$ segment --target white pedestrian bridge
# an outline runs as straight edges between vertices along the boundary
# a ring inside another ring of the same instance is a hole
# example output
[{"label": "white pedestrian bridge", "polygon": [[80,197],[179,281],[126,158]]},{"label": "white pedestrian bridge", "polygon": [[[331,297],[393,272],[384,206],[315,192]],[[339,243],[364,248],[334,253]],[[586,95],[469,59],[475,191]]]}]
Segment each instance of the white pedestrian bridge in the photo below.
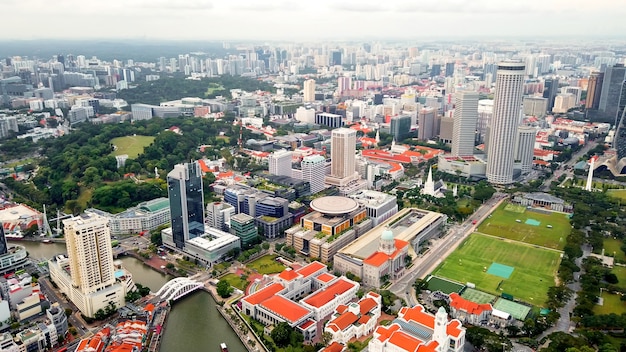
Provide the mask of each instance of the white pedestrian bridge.
[{"label": "white pedestrian bridge", "polygon": [[183,297],[188,294],[204,287],[204,284],[186,277],[178,277],[180,278],[175,278],[169,281],[160,288],[156,294],[156,296],[165,301],[176,300]]}]

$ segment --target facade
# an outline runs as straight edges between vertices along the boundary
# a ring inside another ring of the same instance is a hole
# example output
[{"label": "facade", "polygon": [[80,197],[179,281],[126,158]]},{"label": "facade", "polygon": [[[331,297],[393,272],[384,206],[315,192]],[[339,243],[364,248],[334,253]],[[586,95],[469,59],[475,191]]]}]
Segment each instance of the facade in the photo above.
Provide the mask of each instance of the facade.
[{"label": "facade", "polygon": [[420,351],[447,352],[463,352],[465,344],[465,329],[459,320],[449,320],[448,315],[442,306],[434,316],[426,311],[423,306],[417,305],[411,308],[407,307],[401,308],[396,319],[389,326],[379,326],[375,329],[374,334],[368,345],[368,351],[373,352]]},{"label": "facade", "polygon": [[622,86],[626,76],[626,67],[622,64],[618,64],[607,68],[604,74],[600,98],[598,105],[598,110],[603,113],[604,116],[612,121],[617,119],[618,108]]},{"label": "facade", "polygon": [[342,115],[340,115],[329,113],[317,113],[315,116],[315,124],[326,126],[332,129],[337,128],[344,126],[344,119]]},{"label": "facade", "polygon": [[310,295],[302,299],[300,302],[303,306],[307,308],[313,313],[312,318],[319,321],[327,317],[334,312],[339,305],[344,305],[351,301],[355,296],[360,286],[357,282],[348,279],[344,277],[340,277],[335,279],[327,284],[323,289],[317,290]]},{"label": "facade", "polygon": [[24,246],[16,245],[9,245],[5,236],[4,227],[6,224],[2,223],[4,226],[0,226],[0,275],[3,275],[25,267],[30,263],[27,261],[28,253]]},{"label": "facade", "polygon": [[270,175],[284,176],[291,176],[291,170],[292,152],[285,150],[280,150],[272,153],[268,156],[269,170]]},{"label": "facade", "polygon": [[303,101],[306,102],[314,102],[315,100],[315,95],[316,83],[314,79],[309,79],[304,81]]},{"label": "facade", "polygon": [[604,77],[604,72],[592,72],[589,78],[587,92],[586,104],[585,105],[586,109],[598,109],[600,100]]},{"label": "facade", "polygon": [[357,201],[360,205],[366,209],[368,218],[372,220],[372,226],[376,226],[394,215],[398,212],[397,197],[386,193],[371,190],[362,190],[348,196]]},{"label": "facade", "polygon": [[402,141],[408,137],[409,137],[411,128],[411,115],[397,115],[392,117],[391,116],[390,127],[390,133],[396,141]]},{"label": "facade", "polygon": [[479,100],[478,109],[478,119],[476,128],[479,142],[485,142],[487,136],[488,126],[490,125],[493,114],[493,100],[489,99],[483,99]]},{"label": "facade", "polygon": [[378,286],[383,281],[401,276],[407,255],[414,257],[419,252],[420,246],[423,242],[440,235],[447,218],[444,214],[413,208],[408,208],[403,210],[359,237],[339,250],[334,257],[333,267],[336,272],[343,274],[350,272],[362,279],[365,285]]},{"label": "facade", "polygon": [[559,90],[559,78],[549,78],[544,81],[543,97],[547,99],[548,111],[552,111],[554,106],[555,98]]},{"label": "facade", "polygon": [[435,130],[435,121],[437,112],[434,108],[430,107],[425,107],[418,111],[418,139],[423,140],[427,140],[432,139],[436,135]]},{"label": "facade", "polygon": [[553,211],[570,213],[573,212],[573,206],[570,204],[565,202],[564,200],[546,193],[540,192],[535,192],[533,193],[528,193],[516,194],[513,198],[513,202],[521,205],[534,208],[545,209]]},{"label": "facade", "polygon": [[54,302],[48,310],[46,310],[46,315],[49,320],[55,327],[58,336],[64,336],[68,331],[68,322],[65,313],[64,309],[60,306],[58,302]]},{"label": "facade", "polygon": [[180,249],[184,248],[186,241],[202,234],[204,227],[204,202],[202,184],[202,174],[198,161],[193,163],[179,164],[175,165],[174,169],[168,173],[167,177],[168,189],[168,196],[170,203],[170,207],[172,231],[172,237],[176,247]]},{"label": "facade", "polygon": [[301,163],[302,180],[310,183],[310,191],[312,195],[319,192],[325,188],[324,181],[326,174],[326,159],[320,155],[312,155],[304,157]]},{"label": "facade", "polygon": [[342,179],[354,177],[355,171],[356,135],[356,131],[352,129],[343,128],[332,130],[331,143],[331,171],[330,176],[338,179]]},{"label": "facade", "polygon": [[446,155],[439,155],[438,160],[438,170],[444,172],[468,178],[484,178],[486,171],[486,165],[485,161],[475,156],[457,157]]},{"label": "facade", "polygon": [[357,302],[353,302],[346,305],[339,305],[335,310],[329,321],[325,325],[324,332],[329,332],[332,336],[331,342],[347,345],[351,339],[356,338],[371,334],[376,326],[378,319],[381,315],[382,301],[382,297],[378,294],[370,291],[361,299]]},{"label": "facade", "polygon": [[111,235],[129,234],[140,233],[146,231],[151,231],[170,222],[170,215],[169,200],[166,198],[158,198],[150,201],[140,203],[136,207],[130,208],[123,212],[117,214],[113,214],[97,209],[88,209],[84,212],[90,213],[94,213],[98,215],[103,216],[109,219]]},{"label": "facade", "polygon": [[[622,85],[618,107],[617,116],[617,130],[614,139],[613,145],[617,153],[616,158],[618,163],[619,162],[626,158],[626,79],[622,84]],[[624,170],[617,170],[620,174]]]},{"label": "facade", "polygon": [[450,303],[449,301],[450,311],[450,315],[461,322],[479,326],[487,323],[490,319],[493,309],[492,305],[488,303],[480,304],[462,298],[458,293],[454,292],[449,295]]},{"label": "facade", "polygon": [[523,107],[525,115],[534,116],[541,118],[545,116],[547,111],[547,98],[530,96],[528,96],[523,98]]},{"label": "facade", "polygon": [[536,132],[536,128],[529,126],[520,126],[518,129],[518,134],[516,139],[515,152],[515,161],[519,166],[522,172],[522,174],[526,174],[530,172],[533,164],[534,148]]},{"label": "facade", "polygon": [[236,236],[240,238],[242,248],[248,248],[257,242],[258,230],[255,224],[255,220],[253,217],[243,213],[242,213],[231,216],[231,233]]},{"label": "facade", "polygon": [[496,184],[509,184],[513,182],[514,145],[517,135],[522,98],[525,69],[524,63],[518,62],[507,61],[499,63],[497,73],[492,123],[490,125],[490,132],[487,156],[487,164],[486,175],[489,182]]},{"label": "facade", "polygon": [[230,220],[233,215],[235,215],[235,208],[228,203],[224,202],[212,202],[207,204],[206,211],[206,223],[211,227],[224,231],[229,231],[230,227]]},{"label": "facade", "polygon": [[125,305],[125,297],[128,287],[134,287],[131,275],[124,275],[116,280],[116,270],[113,264],[113,257],[108,219],[92,214],[83,214],[63,221],[68,257],[61,255],[51,259],[48,263],[51,280],[56,283],[59,288],[80,310],[85,315],[91,317],[100,309],[104,309],[110,304],[120,307]]},{"label": "facade", "polygon": [[463,91],[456,92],[456,101],[454,113],[454,118],[452,144],[451,152],[453,156],[466,156],[474,154],[474,150],[475,134],[478,117],[478,106],[479,96],[477,92]]}]

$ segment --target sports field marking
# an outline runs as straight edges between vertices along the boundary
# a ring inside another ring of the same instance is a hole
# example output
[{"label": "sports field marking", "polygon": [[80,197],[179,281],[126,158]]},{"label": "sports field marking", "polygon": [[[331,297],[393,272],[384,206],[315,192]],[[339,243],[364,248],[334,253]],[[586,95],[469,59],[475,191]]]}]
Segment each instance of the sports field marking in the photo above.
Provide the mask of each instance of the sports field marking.
[{"label": "sports field marking", "polygon": [[542,223],[541,222],[531,218],[529,218],[524,222],[527,224],[533,226],[538,226]]},{"label": "sports field marking", "polygon": [[513,317],[521,321],[525,320],[527,316],[531,309],[530,307],[511,301],[507,300],[508,299],[499,298],[493,306],[494,308],[508,313]]},{"label": "sports field marking", "polygon": [[509,279],[514,270],[514,267],[509,266],[497,263],[493,262],[495,263],[492,263],[487,271],[488,274],[490,274],[501,277],[505,279]]}]

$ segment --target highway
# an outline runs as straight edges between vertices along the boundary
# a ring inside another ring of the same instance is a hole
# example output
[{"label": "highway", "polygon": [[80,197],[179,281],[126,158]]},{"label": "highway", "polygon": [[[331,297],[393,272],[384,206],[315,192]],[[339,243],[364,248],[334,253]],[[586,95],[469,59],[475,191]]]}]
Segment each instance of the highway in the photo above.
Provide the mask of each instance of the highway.
[{"label": "highway", "polygon": [[[414,265],[399,279],[392,283],[388,289],[399,297],[404,298],[407,303],[412,306],[417,303],[414,293],[413,284],[417,278],[423,278],[430,273],[452,252],[453,252],[464,239],[475,230],[476,226],[488,216],[508,195],[501,193],[496,193],[488,200],[476,210],[476,212],[462,223],[454,225],[450,228],[447,234],[442,238],[431,240],[431,250],[414,260]],[[475,220],[476,224],[472,224]]]}]

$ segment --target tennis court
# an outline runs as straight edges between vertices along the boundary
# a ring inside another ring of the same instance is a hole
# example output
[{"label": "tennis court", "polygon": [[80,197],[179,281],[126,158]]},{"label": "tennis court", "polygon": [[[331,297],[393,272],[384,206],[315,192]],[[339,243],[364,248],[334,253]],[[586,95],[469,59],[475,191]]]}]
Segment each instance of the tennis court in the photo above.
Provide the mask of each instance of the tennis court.
[{"label": "tennis court", "polygon": [[526,224],[533,226],[538,226],[542,223],[541,222],[531,218],[529,218],[525,221],[525,225]]},{"label": "tennis court", "polygon": [[492,303],[496,296],[487,293],[474,289],[468,287],[468,288],[465,289],[461,295],[464,299],[480,304],[488,303]]},{"label": "tennis court", "polygon": [[455,282],[438,277],[434,276],[430,276],[428,280],[428,290],[433,291],[440,291],[446,294],[454,293],[459,293],[465,286],[456,282]]},{"label": "tennis court", "polygon": [[514,267],[508,266],[506,265],[493,262],[487,271],[487,273],[493,275],[501,277],[505,279],[509,279],[514,270]]},{"label": "tennis court", "polygon": [[521,321],[524,321],[528,315],[531,309],[530,307],[508,300],[507,299],[499,298],[493,306],[494,308],[508,313],[513,317]]}]

